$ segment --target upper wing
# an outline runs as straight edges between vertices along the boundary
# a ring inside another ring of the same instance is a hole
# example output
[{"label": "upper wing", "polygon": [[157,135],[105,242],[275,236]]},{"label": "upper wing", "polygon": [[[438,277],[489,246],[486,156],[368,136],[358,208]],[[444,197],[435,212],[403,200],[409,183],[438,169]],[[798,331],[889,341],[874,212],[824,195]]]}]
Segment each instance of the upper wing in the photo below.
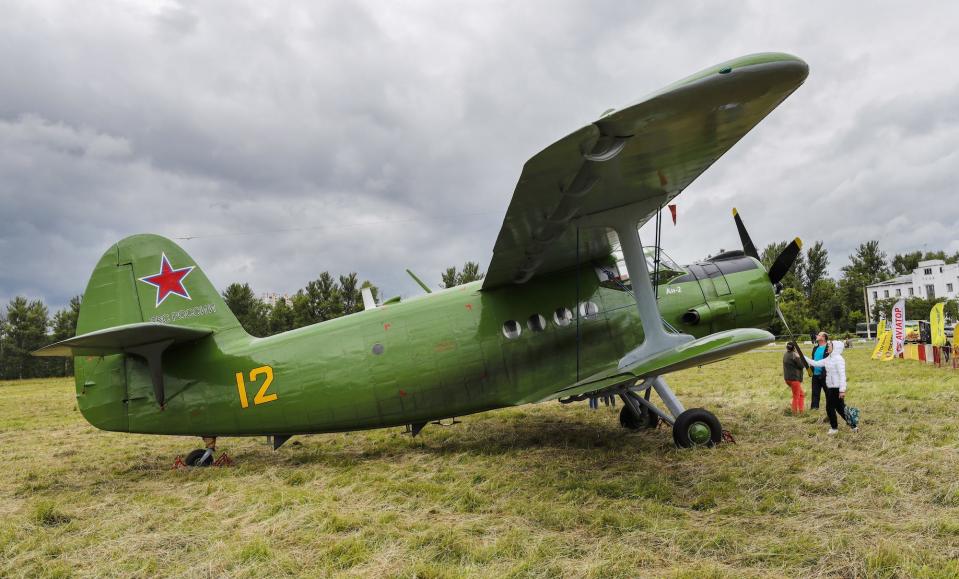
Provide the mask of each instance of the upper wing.
[{"label": "upper wing", "polygon": [[535,275],[572,267],[577,263],[608,255],[611,249],[605,231],[593,228],[579,231],[579,248],[573,219],[623,206],[640,204],[645,213],[644,222],[678,194],[804,82],[809,70],[804,61],[787,54],[767,53],[743,57],[710,68],[675,83],[626,108],[607,115],[547,147],[525,164],[497,239],[482,289],[489,289],[511,283],[523,283]]}]

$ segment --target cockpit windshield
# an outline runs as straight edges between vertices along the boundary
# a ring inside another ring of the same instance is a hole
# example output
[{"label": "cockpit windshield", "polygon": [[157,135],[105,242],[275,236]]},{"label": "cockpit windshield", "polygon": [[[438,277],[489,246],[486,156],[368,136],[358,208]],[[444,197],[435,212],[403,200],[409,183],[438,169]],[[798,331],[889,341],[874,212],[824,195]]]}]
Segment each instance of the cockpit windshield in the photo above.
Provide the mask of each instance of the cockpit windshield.
[{"label": "cockpit windshield", "polygon": [[[602,285],[614,289],[624,289],[631,288],[628,271],[626,267],[623,255],[617,240],[612,239],[613,243],[613,251],[609,262],[601,266],[597,266],[596,271]],[[644,247],[647,265],[649,271],[651,283],[662,285],[677,277],[687,273],[686,269],[679,265],[664,251],[660,248],[659,257],[658,277],[656,263],[656,247]]]}]

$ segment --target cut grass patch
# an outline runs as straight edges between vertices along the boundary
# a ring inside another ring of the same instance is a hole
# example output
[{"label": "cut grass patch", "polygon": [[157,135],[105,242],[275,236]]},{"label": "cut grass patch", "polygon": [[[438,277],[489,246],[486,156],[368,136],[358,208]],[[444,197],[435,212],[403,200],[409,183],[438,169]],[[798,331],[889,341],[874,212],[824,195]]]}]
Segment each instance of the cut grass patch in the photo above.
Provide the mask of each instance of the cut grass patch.
[{"label": "cut grass patch", "polygon": [[399,429],[298,437],[275,452],[259,438],[222,439],[219,444],[238,464],[231,468],[170,471],[173,457],[197,446],[196,439],[105,433],[88,426],[76,410],[71,380],[38,380],[0,384],[0,434],[6,465],[0,475],[0,576],[157,576],[584,577],[959,576],[959,373],[910,362],[879,363],[867,360],[866,349],[848,352],[849,402],[863,410],[863,432],[827,437],[823,413],[788,416],[789,393],[781,378],[781,354],[759,351],[667,378],[687,406],[712,409],[739,442],[710,449],[676,450],[667,428],[637,433],[620,430],[615,409],[549,403],[468,416],[455,428],[428,427],[414,440]]}]

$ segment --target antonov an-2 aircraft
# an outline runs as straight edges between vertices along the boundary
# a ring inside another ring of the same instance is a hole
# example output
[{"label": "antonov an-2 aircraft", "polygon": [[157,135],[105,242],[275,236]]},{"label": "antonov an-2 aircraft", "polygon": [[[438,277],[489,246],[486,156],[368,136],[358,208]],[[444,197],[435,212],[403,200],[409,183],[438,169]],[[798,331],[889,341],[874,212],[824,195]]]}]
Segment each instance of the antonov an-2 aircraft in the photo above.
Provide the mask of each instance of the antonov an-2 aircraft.
[{"label": "antonov an-2 aircraft", "polygon": [[[685,409],[663,378],[667,373],[713,362],[768,343],[775,338],[765,329],[777,311],[777,287],[799,252],[798,237],[766,271],[737,214],[735,219],[744,247],[682,268],[666,261],[654,285],[638,230],[805,81],[808,64],[788,54],[762,53],[727,61],[674,83],[621,110],[612,111],[545,148],[526,163],[499,232],[485,280],[383,305],[370,304],[365,311],[265,338],[248,336],[195,261],[175,243],[155,235],[134,235],[112,245],[98,262],[83,296],[76,337],[42,348],[37,355],[74,356],[77,404],[88,422],[103,430],[203,437],[207,445],[188,454],[188,465],[210,465],[217,436],[271,435],[275,449],[292,436],[407,425],[415,435],[428,422],[510,406],[554,400],[568,402],[613,393],[624,400],[620,424],[634,430],[669,423],[677,446],[713,445],[723,437],[719,420],[705,409]],[[650,400],[655,391],[665,410]]]}]

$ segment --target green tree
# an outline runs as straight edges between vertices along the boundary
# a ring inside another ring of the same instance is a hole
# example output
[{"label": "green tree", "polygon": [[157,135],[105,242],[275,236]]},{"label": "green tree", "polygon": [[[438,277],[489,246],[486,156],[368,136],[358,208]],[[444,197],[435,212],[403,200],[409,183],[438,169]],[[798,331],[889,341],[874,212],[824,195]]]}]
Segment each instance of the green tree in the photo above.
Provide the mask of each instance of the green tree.
[{"label": "green tree", "polygon": [[838,284],[830,278],[816,280],[809,297],[811,316],[819,320],[825,330],[833,332],[837,332],[840,328],[840,324],[846,313],[840,294]]},{"label": "green tree", "polygon": [[777,318],[771,326],[771,331],[777,335],[788,335],[790,331],[797,336],[803,336],[819,329],[820,321],[812,317],[808,300],[801,290],[793,288],[785,288],[780,294],[778,300],[779,307],[788,325],[788,330],[782,327],[781,323]]},{"label": "green tree", "polygon": [[[52,331],[51,342],[58,342],[75,336],[77,323],[81,302],[81,296],[75,296],[70,300],[69,307],[64,309],[58,310],[51,321],[51,327]],[[61,360],[54,358],[50,358],[55,368],[55,375],[70,376],[73,372],[73,357],[66,357]]]},{"label": "green tree", "polygon": [[370,287],[375,301],[378,291],[369,281],[365,281],[360,285],[356,272],[352,272],[346,276],[340,275],[339,278],[340,298],[343,315],[346,315],[360,311],[364,309],[361,290],[365,287]]},{"label": "green tree", "polygon": [[6,314],[6,331],[7,339],[5,343],[4,354],[6,361],[4,369],[6,378],[18,379],[43,376],[49,371],[44,360],[30,356],[30,352],[41,347],[47,343],[48,310],[41,300],[28,301],[25,297],[17,296],[8,303]]},{"label": "green tree", "polygon": [[284,297],[280,297],[273,306],[270,311],[269,328],[269,333],[273,335],[294,329],[294,313],[290,302]]},{"label": "green tree", "polygon": [[8,363],[7,356],[8,350],[7,346],[8,334],[8,327],[4,310],[0,308],[0,379],[7,377],[7,369]]},{"label": "green tree", "polygon": [[292,309],[295,328],[329,320],[363,310],[361,288],[370,287],[375,299],[380,291],[368,281],[359,283],[356,272],[340,276],[338,281],[328,272],[322,272],[318,278],[310,282],[293,297]]},{"label": "green tree", "polygon": [[227,305],[234,314],[246,332],[257,337],[264,337],[269,335],[269,306],[260,299],[255,296],[249,284],[231,283],[222,294]]},{"label": "green tree", "polygon": [[846,331],[855,331],[855,324],[865,320],[864,303],[864,287],[891,278],[891,272],[886,262],[886,254],[880,250],[878,240],[872,240],[860,244],[850,258],[850,264],[842,268],[843,275],[839,283],[840,294],[846,311],[844,318],[838,329]]},{"label": "green tree", "polygon": [[911,252],[902,254],[896,254],[891,261],[891,265],[894,272],[898,275],[905,275],[910,274],[918,267],[918,263],[922,260],[922,252],[920,251]]},{"label": "green tree", "polygon": [[828,266],[828,253],[821,240],[815,242],[812,246],[808,247],[806,253],[805,280],[805,290],[807,295],[811,296],[815,285],[819,281],[827,278]]},{"label": "green tree", "polygon": [[462,271],[458,272],[456,267],[448,267],[441,275],[441,287],[448,288],[480,280],[484,278],[485,274],[480,271],[479,264],[468,260],[463,266]]},{"label": "green tree", "polygon": [[308,282],[305,288],[298,291],[293,299],[294,323],[296,327],[301,327],[340,317],[343,313],[340,298],[340,290],[336,281],[330,273],[325,271],[315,280]]}]

